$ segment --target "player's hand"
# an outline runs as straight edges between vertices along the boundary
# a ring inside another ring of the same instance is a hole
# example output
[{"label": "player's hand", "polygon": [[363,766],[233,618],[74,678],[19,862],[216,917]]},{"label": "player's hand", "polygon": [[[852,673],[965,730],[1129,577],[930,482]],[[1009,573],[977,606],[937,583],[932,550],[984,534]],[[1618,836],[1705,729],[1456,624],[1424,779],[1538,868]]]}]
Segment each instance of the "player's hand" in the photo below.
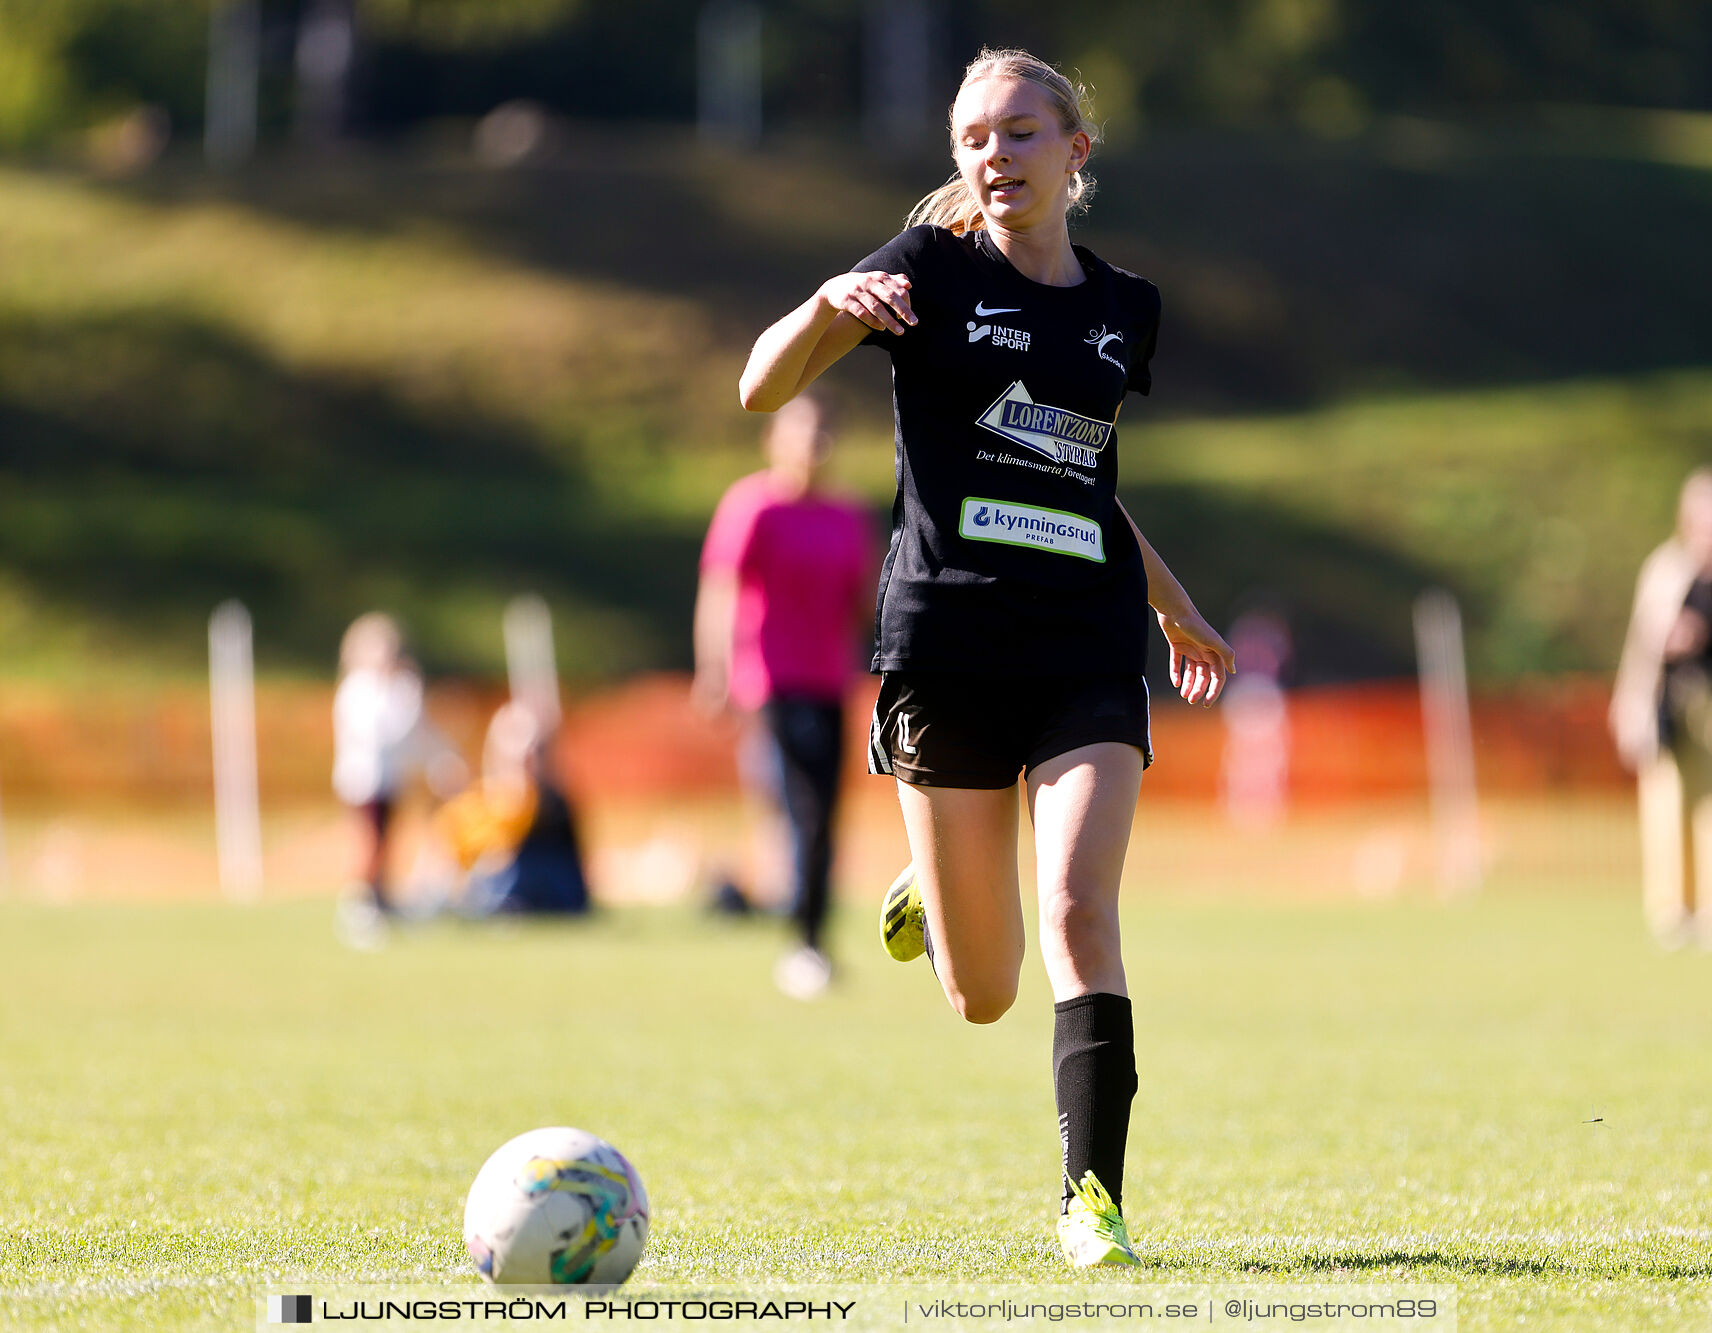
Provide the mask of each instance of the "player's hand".
[{"label": "player's hand", "polygon": [[1228,679],[1236,670],[1234,653],[1229,644],[1192,608],[1187,614],[1170,616],[1162,612],[1157,617],[1170,649],[1170,679],[1185,701],[1210,706],[1221,694]]},{"label": "player's hand", "polygon": [[853,315],[870,328],[900,335],[919,322],[910,304],[910,280],[906,275],[874,272],[839,274],[821,285],[819,296],[835,310]]}]

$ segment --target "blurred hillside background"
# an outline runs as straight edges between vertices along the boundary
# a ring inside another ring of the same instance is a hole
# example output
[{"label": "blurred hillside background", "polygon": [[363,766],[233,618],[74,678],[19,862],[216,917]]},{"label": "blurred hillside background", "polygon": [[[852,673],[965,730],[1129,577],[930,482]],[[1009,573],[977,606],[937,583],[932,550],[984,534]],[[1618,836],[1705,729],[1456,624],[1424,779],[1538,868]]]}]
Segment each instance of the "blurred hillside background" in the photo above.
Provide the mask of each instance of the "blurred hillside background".
[{"label": "blurred hillside background", "polygon": [[[1171,0],[1053,5],[836,0],[701,5],[693,0],[317,0],[157,5],[140,0],[0,0],[0,675],[200,675],[209,607],[237,595],[256,615],[258,664],[269,675],[329,675],[340,627],[376,604],[402,614],[432,671],[491,676],[502,669],[499,608],[518,589],[539,589],[556,609],[561,665],[581,682],[687,665],[695,551],[717,493],[752,462],[757,423],[736,406],[735,375],[758,328],[885,237],[948,168],[939,125],[960,66],[980,44],[1027,43],[1088,77],[1109,132],[1081,239],[1159,283],[1167,306],[1153,398],[1127,412],[1121,439],[1126,499],[1216,620],[1257,601],[1283,608],[1298,630],[1297,684],[1410,672],[1409,600],[1436,583],[1462,598],[1476,680],[1611,667],[1638,559],[1668,530],[1676,483],[1712,450],[1712,9],[1682,0]],[[833,379],[851,414],[844,477],[883,510],[892,483],[885,364],[859,353]],[[209,134],[211,52],[237,34],[257,66],[255,144]],[[758,108],[708,85],[708,49],[758,34]]]}]

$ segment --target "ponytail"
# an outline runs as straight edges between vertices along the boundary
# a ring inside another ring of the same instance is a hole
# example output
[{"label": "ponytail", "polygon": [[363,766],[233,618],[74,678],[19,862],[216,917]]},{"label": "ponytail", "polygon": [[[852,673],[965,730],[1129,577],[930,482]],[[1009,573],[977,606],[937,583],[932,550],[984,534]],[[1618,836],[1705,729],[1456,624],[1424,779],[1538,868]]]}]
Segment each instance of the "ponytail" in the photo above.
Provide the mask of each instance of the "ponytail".
[{"label": "ponytail", "polygon": [[985,226],[985,219],[975,198],[960,173],[954,173],[946,182],[919,201],[906,218],[905,227],[928,225],[943,227],[960,236]]}]

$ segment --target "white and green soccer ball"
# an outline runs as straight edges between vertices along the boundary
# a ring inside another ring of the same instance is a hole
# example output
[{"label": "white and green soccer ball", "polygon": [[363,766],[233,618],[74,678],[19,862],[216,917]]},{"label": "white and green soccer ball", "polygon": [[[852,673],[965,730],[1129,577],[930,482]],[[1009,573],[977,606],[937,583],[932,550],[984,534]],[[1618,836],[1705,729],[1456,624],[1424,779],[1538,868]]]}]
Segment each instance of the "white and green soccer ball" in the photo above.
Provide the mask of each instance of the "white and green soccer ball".
[{"label": "white and green soccer ball", "polygon": [[650,1208],[645,1188],[631,1163],[612,1144],[584,1131],[565,1126],[532,1130],[505,1143],[487,1159],[472,1184],[465,1204],[464,1231],[466,1246],[481,1277],[495,1284],[618,1284],[629,1276],[642,1254],[649,1226]]}]

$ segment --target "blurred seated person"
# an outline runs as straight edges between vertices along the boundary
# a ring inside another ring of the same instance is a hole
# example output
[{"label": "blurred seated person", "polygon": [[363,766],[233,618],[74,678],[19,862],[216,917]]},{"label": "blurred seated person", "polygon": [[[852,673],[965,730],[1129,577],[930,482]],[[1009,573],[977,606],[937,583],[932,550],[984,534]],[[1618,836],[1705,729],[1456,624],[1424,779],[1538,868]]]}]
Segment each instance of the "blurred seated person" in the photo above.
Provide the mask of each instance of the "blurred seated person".
[{"label": "blurred seated person", "polygon": [[499,708],[490,724],[484,745],[481,777],[472,787],[447,802],[435,815],[434,826],[463,875],[464,887],[455,910],[466,916],[482,917],[503,913],[582,914],[591,907],[573,819],[566,799],[547,771],[547,731],[527,707],[514,701]]}]

